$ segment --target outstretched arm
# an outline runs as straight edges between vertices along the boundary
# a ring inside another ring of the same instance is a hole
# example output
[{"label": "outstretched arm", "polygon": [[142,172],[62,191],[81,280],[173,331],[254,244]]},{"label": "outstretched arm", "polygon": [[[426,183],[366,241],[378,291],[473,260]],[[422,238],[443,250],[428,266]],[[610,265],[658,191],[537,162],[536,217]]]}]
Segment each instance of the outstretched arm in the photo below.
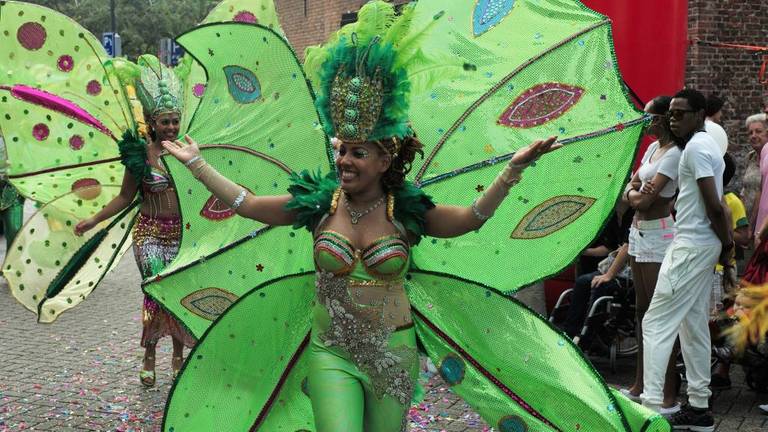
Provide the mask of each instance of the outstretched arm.
[{"label": "outstretched arm", "polygon": [[291,225],[294,221],[296,216],[293,212],[284,210],[285,204],[291,199],[291,195],[267,196],[257,196],[250,193],[243,187],[231,181],[219,173],[202,158],[197,143],[187,135],[184,142],[177,140],[173,142],[167,141],[162,142],[163,147],[172,155],[185,165],[200,182],[221,201],[235,210],[238,215],[258,221],[268,225]]},{"label": "outstretched arm", "polygon": [[126,170],[124,174],[119,194],[112,199],[104,208],[92,216],[79,222],[75,227],[74,231],[76,235],[80,236],[87,231],[91,229],[99,223],[110,218],[123,210],[129,206],[133,200],[138,190],[136,182],[132,175]]},{"label": "outstretched arm", "polygon": [[516,152],[504,169],[482,195],[469,207],[438,205],[426,213],[426,234],[435,237],[455,237],[480,228],[494,213],[508,193],[511,187],[520,181],[522,170],[542,155],[563,146],[556,143],[556,137],[551,137],[545,140],[538,140]]}]

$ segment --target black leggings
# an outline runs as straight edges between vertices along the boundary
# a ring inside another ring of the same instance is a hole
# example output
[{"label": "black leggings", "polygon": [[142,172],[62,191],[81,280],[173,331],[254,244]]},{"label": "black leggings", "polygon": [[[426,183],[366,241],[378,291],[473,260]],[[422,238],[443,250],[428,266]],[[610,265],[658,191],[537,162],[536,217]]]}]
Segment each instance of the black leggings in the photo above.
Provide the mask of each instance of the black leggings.
[{"label": "black leggings", "polygon": [[563,330],[572,338],[579,334],[584,323],[588,309],[597,298],[608,295],[613,295],[621,286],[616,278],[606,283],[601,284],[594,288],[591,287],[592,278],[602,274],[598,271],[578,276],[575,282],[574,289],[572,293],[570,306],[562,326]]}]

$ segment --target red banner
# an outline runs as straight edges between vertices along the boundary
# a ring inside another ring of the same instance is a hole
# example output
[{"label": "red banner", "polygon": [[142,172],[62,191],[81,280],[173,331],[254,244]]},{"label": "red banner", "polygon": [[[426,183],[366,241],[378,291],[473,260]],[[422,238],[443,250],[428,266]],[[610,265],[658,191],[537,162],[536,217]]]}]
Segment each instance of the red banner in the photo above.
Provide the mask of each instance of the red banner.
[{"label": "red banner", "polygon": [[620,69],[625,80],[632,90],[645,102],[660,94],[670,95],[681,89],[684,85],[688,37],[688,9],[686,0],[583,0],[584,4],[592,9],[609,17],[612,21],[613,36]]}]

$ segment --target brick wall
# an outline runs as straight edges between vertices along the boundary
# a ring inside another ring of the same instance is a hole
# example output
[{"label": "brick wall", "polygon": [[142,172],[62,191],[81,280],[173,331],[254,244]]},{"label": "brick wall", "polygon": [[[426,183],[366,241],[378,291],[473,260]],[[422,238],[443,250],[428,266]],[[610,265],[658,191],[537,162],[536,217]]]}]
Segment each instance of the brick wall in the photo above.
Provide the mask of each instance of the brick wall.
[{"label": "brick wall", "polygon": [[[686,85],[698,89],[706,94],[717,92],[726,103],[723,113],[724,126],[728,133],[732,151],[740,161],[748,149],[748,145],[744,120],[750,115],[760,111],[764,105],[767,88],[759,83],[758,75],[762,62],[762,56],[756,56],[751,52],[740,50],[692,44],[689,48],[687,62]],[[690,40],[764,46],[768,44],[768,3],[763,0],[689,0],[689,36]]]},{"label": "brick wall", "polygon": [[364,4],[366,0],[275,0],[276,8],[283,28],[297,55],[302,59],[305,47],[324,42],[329,34],[339,29],[342,15],[348,12],[356,12]]},{"label": "brick wall", "polygon": [[[356,13],[367,0],[275,0],[276,8],[283,28],[297,55],[302,59],[306,47],[324,42],[331,33],[339,29],[343,13]],[[408,0],[393,0],[393,4],[405,4]]]}]

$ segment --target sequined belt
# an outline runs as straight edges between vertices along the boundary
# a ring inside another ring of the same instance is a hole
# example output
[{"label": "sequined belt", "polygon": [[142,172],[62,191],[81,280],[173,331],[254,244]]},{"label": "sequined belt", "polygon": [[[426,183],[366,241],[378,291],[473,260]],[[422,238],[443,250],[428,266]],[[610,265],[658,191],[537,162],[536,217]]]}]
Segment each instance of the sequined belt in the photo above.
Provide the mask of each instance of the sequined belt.
[{"label": "sequined belt", "polygon": [[363,281],[322,271],[317,273],[316,288],[319,302],[325,307],[330,318],[330,325],[319,336],[326,346],[339,348],[347,352],[354,363],[369,376],[375,392],[380,395],[387,394],[393,396],[403,405],[409,403],[413,392],[413,384],[409,374],[410,366],[419,360],[413,347],[401,346],[389,347],[390,336],[400,327],[412,326],[408,302],[403,287],[402,281]]},{"label": "sequined belt", "polygon": [[352,301],[364,309],[379,309],[384,325],[388,327],[394,327],[399,330],[413,326],[409,302],[401,279],[389,281],[372,280],[368,281],[349,278],[348,281],[347,290]]},{"label": "sequined belt", "polygon": [[181,234],[181,222],[179,217],[150,217],[140,213],[137,218],[133,231],[133,238],[135,243],[140,244],[147,238],[151,238],[169,241],[178,241]]}]

